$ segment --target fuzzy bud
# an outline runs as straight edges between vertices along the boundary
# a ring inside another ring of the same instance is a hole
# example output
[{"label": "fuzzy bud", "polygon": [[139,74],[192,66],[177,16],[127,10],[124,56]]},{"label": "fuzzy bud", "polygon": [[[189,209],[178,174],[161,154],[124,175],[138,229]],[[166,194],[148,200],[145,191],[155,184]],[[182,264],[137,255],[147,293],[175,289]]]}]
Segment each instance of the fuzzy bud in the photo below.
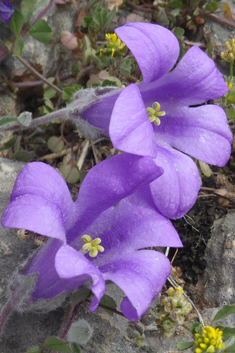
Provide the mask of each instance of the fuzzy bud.
[{"label": "fuzzy bud", "polygon": [[64,31],[61,33],[60,40],[61,42],[67,49],[72,50],[76,49],[78,46],[77,38],[70,32],[68,31]]}]

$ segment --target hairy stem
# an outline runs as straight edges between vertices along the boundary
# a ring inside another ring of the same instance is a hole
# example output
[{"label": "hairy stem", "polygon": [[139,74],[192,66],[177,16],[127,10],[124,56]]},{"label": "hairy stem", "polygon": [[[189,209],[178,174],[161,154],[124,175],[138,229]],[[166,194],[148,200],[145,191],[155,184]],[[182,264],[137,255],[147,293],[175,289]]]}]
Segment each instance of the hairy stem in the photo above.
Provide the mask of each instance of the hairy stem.
[{"label": "hairy stem", "polygon": [[7,127],[0,129],[1,133],[3,131],[16,131],[21,130],[25,128],[30,128],[47,123],[55,119],[62,118],[66,118],[67,107],[59,110],[43,116],[32,120],[32,121],[29,126],[25,127],[24,127],[21,125],[15,125]]}]

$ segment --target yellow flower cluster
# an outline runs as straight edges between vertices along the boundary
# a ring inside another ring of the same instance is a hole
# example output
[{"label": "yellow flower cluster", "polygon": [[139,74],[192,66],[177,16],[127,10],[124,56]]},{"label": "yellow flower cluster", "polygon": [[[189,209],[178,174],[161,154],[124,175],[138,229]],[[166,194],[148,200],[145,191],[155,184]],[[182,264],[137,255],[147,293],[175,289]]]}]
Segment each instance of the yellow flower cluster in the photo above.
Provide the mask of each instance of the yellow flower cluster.
[{"label": "yellow flower cluster", "polygon": [[226,51],[221,53],[221,58],[226,61],[233,62],[235,58],[235,39],[233,39],[232,38],[231,43],[227,42],[225,43],[226,47]]},{"label": "yellow flower cluster", "polygon": [[224,350],[225,346],[222,339],[223,331],[219,330],[219,328],[214,328],[210,326],[204,326],[200,334],[196,333],[195,332],[196,341],[193,343],[197,346],[199,346],[195,349],[195,353],[205,353],[203,352],[209,353],[220,352],[223,348]]},{"label": "yellow flower cluster", "polygon": [[105,48],[100,50],[100,55],[102,55],[102,53],[111,52],[111,58],[113,58],[115,52],[119,52],[125,48],[125,44],[120,40],[115,33],[111,34],[109,33],[105,35],[106,42],[106,46]]}]

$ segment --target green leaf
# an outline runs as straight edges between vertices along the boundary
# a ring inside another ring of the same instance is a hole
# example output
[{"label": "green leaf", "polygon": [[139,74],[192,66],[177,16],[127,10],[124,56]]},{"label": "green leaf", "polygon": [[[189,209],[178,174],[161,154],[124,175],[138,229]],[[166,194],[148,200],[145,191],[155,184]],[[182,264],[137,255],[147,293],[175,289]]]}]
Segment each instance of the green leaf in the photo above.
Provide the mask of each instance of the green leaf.
[{"label": "green leaf", "polygon": [[18,124],[17,119],[17,117],[7,116],[5,117],[0,118],[0,128],[2,127],[6,127],[11,125]]},{"label": "green leaf", "polygon": [[47,146],[52,152],[57,153],[62,151],[64,147],[64,143],[62,139],[55,136],[51,136],[48,140],[47,142]]},{"label": "green leaf", "polygon": [[224,305],[222,309],[216,314],[213,320],[214,321],[223,319],[227,317],[227,316],[235,313],[235,305],[231,306],[227,305]]},{"label": "green leaf", "polygon": [[47,7],[50,1],[51,0],[23,0],[21,4],[21,11],[23,15],[24,19],[24,23],[28,26],[40,11]]},{"label": "green leaf", "polygon": [[227,348],[222,352],[224,353],[235,353],[235,344],[233,344],[233,345]]},{"label": "green leaf", "polygon": [[106,15],[106,19],[104,23],[104,27],[107,27],[112,21],[116,14],[116,7],[115,7],[107,14]]},{"label": "green leaf", "polygon": [[116,82],[114,81],[110,81],[112,80],[105,79],[102,84],[102,87],[111,86],[113,86],[118,87]]},{"label": "green leaf", "polygon": [[30,152],[26,151],[19,151],[15,153],[10,157],[13,159],[15,159],[19,161],[29,162],[33,160],[35,156],[35,152],[34,151]]},{"label": "green leaf", "polygon": [[21,56],[23,51],[24,44],[24,40],[22,36],[17,36],[15,41],[14,50],[13,56]]},{"label": "green leaf", "polygon": [[78,345],[83,345],[87,343],[90,339],[92,336],[93,331],[90,325],[89,324],[86,320],[81,319],[73,322],[68,332],[67,337],[67,341],[71,343],[75,343]]},{"label": "green leaf", "polygon": [[47,44],[49,43],[53,34],[53,32],[52,30],[45,20],[41,19],[38,21],[30,28],[29,33],[32,37],[41,42]]},{"label": "green leaf", "polygon": [[91,293],[90,289],[89,289],[85,287],[84,287],[76,293],[71,296],[71,301],[73,306],[74,306],[79,303],[84,301],[89,295]]},{"label": "green leaf", "polygon": [[223,340],[226,340],[230,338],[231,337],[235,336],[235,327],[228,327],[221,325],[217,325],[216,328],[218,328],[223,331],[223,336],[222,334]]},{"label": "green leaf", "polygon": [[68,343],[55,337],[52,336],[48,338],[44,344],[44,347],[53,350],[55,350],[62,353],[70,353],[71,351],[71,350]]},{"label": "green leaf", "polygon": [[49,87],[45,89],[44,92],[44,96],[43,94],[44,99],[48,99],[49,100],[54,97],[57,92],[56,91],[56,90],[51,87]]},{"label": "green leaf", "polygon": [[[108,308],[114,309],[115,311],[116,307],[116,304],[114,300],[110,296],[106,295],[104,295],[101,300],[100,303],[102,305]],[[104,309],[111,315],[113,315],[113,312],[107,309]]]},{"label": "green leaf", "polygon": [[73,85],[64,89],[63,90],[62,95],[62,99],[67,100],[67,99],[71,99],[75,92],[83,88],[82,87],[80,84],[73,84]]},{"label": "green leaf", "polygon": [[2,147],[0,147],[0,151],[2,151],[6,149],[8,149],[13,146],[16,140],[17,136],[15,134],[10,140],[2,145]]},{"label": "green leaf", "polygon": [[59,172],[60,171],[63,177],[66,181],[66,182],[74,184],[75,182],[76,184],[79,179],[79,172],[77,168],[76,167],[69,164],[65,165],[61,165],[59,168]]},{"label": "green leaf", "polygon": [[28,127],[30,124],[32,120],[32,113],[30,112],[24,111],[26,112],[22,112],[17,118],[17,120],[20,125]]},{"label": "green leaf", "polygon": [[205,8],[207,10],[205,11],[212,12],[216,11],[219,7],[219,3],[215,1],[214,0],[213,2],[206,4]]},{"label": "green leaf", "polygon": [[182,350],[192,347],[194,344],[193,340],[192,342],[181,342],[177,343],[177,349]]},{"label": "green leaf", "polygon": [[172,8],[176,8],[183,9],[184,7],[184,5],[181,0],[171,0],[169,4],[170,7]]},{"label": "green leaf", "polygon": [[191,332],[192,334],[199,333],[201,330],[201,324],[198,322],[194,323],[191,325]]},{"label": "green leaf", "polygon": [[24,18],[21,12],[16,9],[15,8],[14,13],[10,21],[8,26],[12,31],[14,34],[19,35],[23,26],[24,20]]},{"label": "green leaf", "polygon": [[82,26],[85,28],[87,28],[92,21],[93,20],[89,17],[84,17],[82,20]]},{"label": "green leaf", "polygon": [[229,121],[233,121],[235,118],[235,110],[233,109],[226,109],[227,118]]},{"label": "green leaf", "polygon": [[71,345],[72,353],[81,353],[81,351],[79,347],[76,343],[72,343]]},{"label": "green leaf", "polygon": [[39,346],[36,346],[28,350],[27,351],[26,353],[41,353],[42,351]]},{"label": "green leaf", "polygon": [[42,353],[42,351],[39,346],[36,346],[28,350],[27,351],[26,353]]},{"label": "green leaf", "polygon": [[184,34],[184,29],[179,27],[175,27],[172,31],[178,39],[181,38]]}]

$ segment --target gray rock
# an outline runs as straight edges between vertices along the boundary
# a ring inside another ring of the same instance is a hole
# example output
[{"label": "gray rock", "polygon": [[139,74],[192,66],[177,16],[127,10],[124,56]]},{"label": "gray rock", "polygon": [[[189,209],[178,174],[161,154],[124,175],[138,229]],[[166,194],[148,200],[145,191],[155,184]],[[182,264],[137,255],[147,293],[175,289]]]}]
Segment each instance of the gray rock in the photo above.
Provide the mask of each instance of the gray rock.
[{"label": "gray rock", "polygon": [[[45,77],[53,77],[60,64],[71,56],[71,52],[60,43],[60,35],[63,30],[74,31],[74,23],[79,10],[80,2],[75,2],[74,4],[60,5],[54,5],[43,18],[46,20],[53,30],[53,35],[50,44],[46,45],[36,40],[29,35],[24,35],[24,41],[23,58],[27,61],[35,68],[39,64],[42,68],[42,72]],[[9,75],[14,69],[14,74],[19,76],[29,71],[18,59],[14,58],[10,55],[8,55],[2,59],[0,63],[0,68],[5,75]],[[64,64],[68,71],[71,66],[71,62]],[[2,28],[5,29],[3,22],[0,26],[0,33]],[[5,36],[9,33],[4,30]],[[39,78],[35,78],[36,81]]]},{"label": "gray rock", "polygon": [[235,273],[234,269],[235,261],[235,219],[234,214],[228,214],[223,218],[217,220],[214,225],[211,238],[208,242],[205,257],[207,264],[204,276],[202,282],[202,286],[204,289],[204,296],[209,305],[213,307],[221,306],[225,304],[230,305],[235,303]]}]

